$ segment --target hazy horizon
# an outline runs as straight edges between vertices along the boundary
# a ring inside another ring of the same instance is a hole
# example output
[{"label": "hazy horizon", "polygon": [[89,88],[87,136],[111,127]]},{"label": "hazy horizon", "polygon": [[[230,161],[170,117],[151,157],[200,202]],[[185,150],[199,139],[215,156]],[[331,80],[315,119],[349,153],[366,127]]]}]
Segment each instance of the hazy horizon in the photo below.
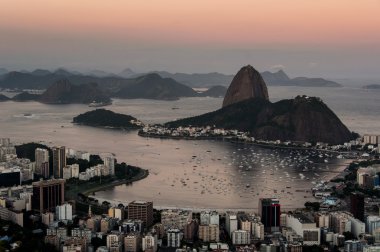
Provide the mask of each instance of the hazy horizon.
[{"label": "hazy horizon", "polygon": [[95,69],[117,73],[128,67],[137,72],[160,71],[191,73],[219,72],[226,74],[234,74],[244,65],[251,64],[260,71],[276,71],[281,68],[292,77],[300,76],[334,78],[357,78],[380,79],[380,35],[377,31],[380,26],[380,0],[356,1],[352,0],[320,1],[288,0],[278,1],[272,0],[264,1],[241,0],[223,3],[215,0],[205,1],[178,2],[173,0],[129,1],[116,0],[112,1],[89,0],[77,1],[72,0],[60,1],[37,0],[32,3],[24,0],[4,1],[0,10],[0,32],[2,36],[0,43],[0,68],[11,70],[55,69],[61,67],[71,70],[87,71]]}]

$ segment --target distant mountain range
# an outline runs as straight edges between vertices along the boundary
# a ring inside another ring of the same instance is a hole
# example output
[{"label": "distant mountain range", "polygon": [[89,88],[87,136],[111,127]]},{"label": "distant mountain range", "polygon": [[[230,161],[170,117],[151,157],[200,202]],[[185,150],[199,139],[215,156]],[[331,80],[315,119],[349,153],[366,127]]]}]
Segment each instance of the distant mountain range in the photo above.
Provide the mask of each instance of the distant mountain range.
[{"label": "distant mountain range", "polygon": [[10,98],[4,95],[0,94],[0,102],[7,101],[11,100],[10,99]]},{"label": "distant mountain range", "polygon": [[[133,99],[137,98],[167,100],[175,100],[181,97],[210,96],[217,97],[224,96],[223,89],[219,87],[219,92],[215,93],[215,89],[210,89],[210,91],[203,93],[198,93],[191,88],[178,82],[171,78],[163,78],[158,74],[152,73],[133,78],[128,79],[116,76],[100,77],[72,73],[64,69],[59,69],[53,72],[47,70],[37,69],[31,72],[10,72],[4,75],[0,82],[0,88],[6,89],[27,90],[37,89],[38,90],[47,90],[41,97],[25,93],[16,96],[14,100],[20,101],[37,100],[46,103],[89,103],[93,101],[104,102],[111,97]],[[94,89],[96,83],[96,91]]]},{"label": "distant mountain range", "polygon": [[[137,73],[128,68],[117,74],[107,72],[100,70],[95,70],[82,73],[75,71],[71,71],[61,68],[54,71],[45,70],[41,69],[37,69],[31,72],[25,71],[16,71],[8,72],[5,68],[0,68],[0,88],[27,89],[45,89],[54,82],[65,77],[74,84],[79,84],[95,82],[102,86],[108,86],[110,87],[129,83],[128,79],[134,79],[148,74],[155,73],[159,75],[163,78],[170,78],[182,84],[192,87],[209,87],[218,85],[223,86],[228,86],[235,75],[227,75],[215,72],[211,73],[196,73],[192,74],[182,73],[172,73],[165,71],[154,71],[146,73]],[[339,87],[341,84],[321,78],[315,78],[301,77],[291,78],[282,70],[275,72],[266,71],[261,73],[263,78],[267,85],[272,86],[299,86],[322,87]]]}]

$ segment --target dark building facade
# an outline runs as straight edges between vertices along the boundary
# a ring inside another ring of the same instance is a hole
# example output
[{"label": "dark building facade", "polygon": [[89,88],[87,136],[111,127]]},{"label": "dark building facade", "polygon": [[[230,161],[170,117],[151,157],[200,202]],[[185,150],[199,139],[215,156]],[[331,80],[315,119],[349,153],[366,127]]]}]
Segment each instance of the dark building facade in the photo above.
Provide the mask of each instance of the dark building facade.
[{"label": "dark building facade", "polygon": [[274,198],[260,198],[259,203],[259,214],[261,217],[261,222],[263,223],[264,227],[264,231],[268,233],[280,231],[280,215],[281,213],[279,200]]},{"label": "dark building facade", "polygon": [[193,219],[185,225],[184,230],[184,237],[185,241],[189,242],[193,242],[195,237],[198,232],[198,223],[197,221]]},{"label": "dark building facade", "polygon": [[146,227],[150,227],[153,223],[153,202],[138,201],[134,201],[128,204],[128,219],[136,220],[142,220],[146,226]]},{"label": "dark building facade", "polygon": [[364,216],[364,196],[362,193],[358,192],[353,192],[350,197],[351,207],[350,205],[350,210],[354,217],[364,222],[365,221]]},{"label": "dark building facade", "polygon": [[64,204],[64,188],[65,180],[61,179],[52,179],[50,180],[43,180],[33,183],[32,209],[38,212],[42,213],[48,211],[55,211],[55,206]]},{"label": "dark building facade", "polygon": [[0,186],[3,187],[8,187],[21,185],[21,175],[19,169],[18,171],[14,171],[0,172]]},{"label": "dark building facade", "polygon": [[62,178],[63,176],[63,167],[67,166],[66,165],[66,154],[64,145],[59,147],[54,147],[52,148],[53,156],[53,174],[54,178]]}]

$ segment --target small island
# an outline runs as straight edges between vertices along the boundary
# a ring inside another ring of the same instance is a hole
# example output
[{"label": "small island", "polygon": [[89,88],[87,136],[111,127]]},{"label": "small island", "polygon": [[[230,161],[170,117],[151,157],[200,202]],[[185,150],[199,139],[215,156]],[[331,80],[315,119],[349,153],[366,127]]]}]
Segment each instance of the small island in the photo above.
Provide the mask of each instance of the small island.
[{"label": "small island", "polygon": [[115,112],[103,109],[98,109],[90,111],[83,114],[81,114],[73,118],[73,123],[89,126],[98,127],[103,127],[121,129],[138,129],[143,127],[143,123],[135,118],[129,115],[120,114]]}]

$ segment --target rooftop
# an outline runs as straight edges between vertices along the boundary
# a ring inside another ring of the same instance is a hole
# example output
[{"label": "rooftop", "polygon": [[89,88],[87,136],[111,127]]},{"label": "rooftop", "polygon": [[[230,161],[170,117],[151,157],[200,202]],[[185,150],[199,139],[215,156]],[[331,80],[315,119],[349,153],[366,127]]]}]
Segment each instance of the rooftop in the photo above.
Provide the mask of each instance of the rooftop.
[{"label": "rooftop", "polygon": [[314,222],[304,215],[300,213],[297,213],[293,214],[294,218],[297,218],[302,224],[313,223],[314,223]]}]

